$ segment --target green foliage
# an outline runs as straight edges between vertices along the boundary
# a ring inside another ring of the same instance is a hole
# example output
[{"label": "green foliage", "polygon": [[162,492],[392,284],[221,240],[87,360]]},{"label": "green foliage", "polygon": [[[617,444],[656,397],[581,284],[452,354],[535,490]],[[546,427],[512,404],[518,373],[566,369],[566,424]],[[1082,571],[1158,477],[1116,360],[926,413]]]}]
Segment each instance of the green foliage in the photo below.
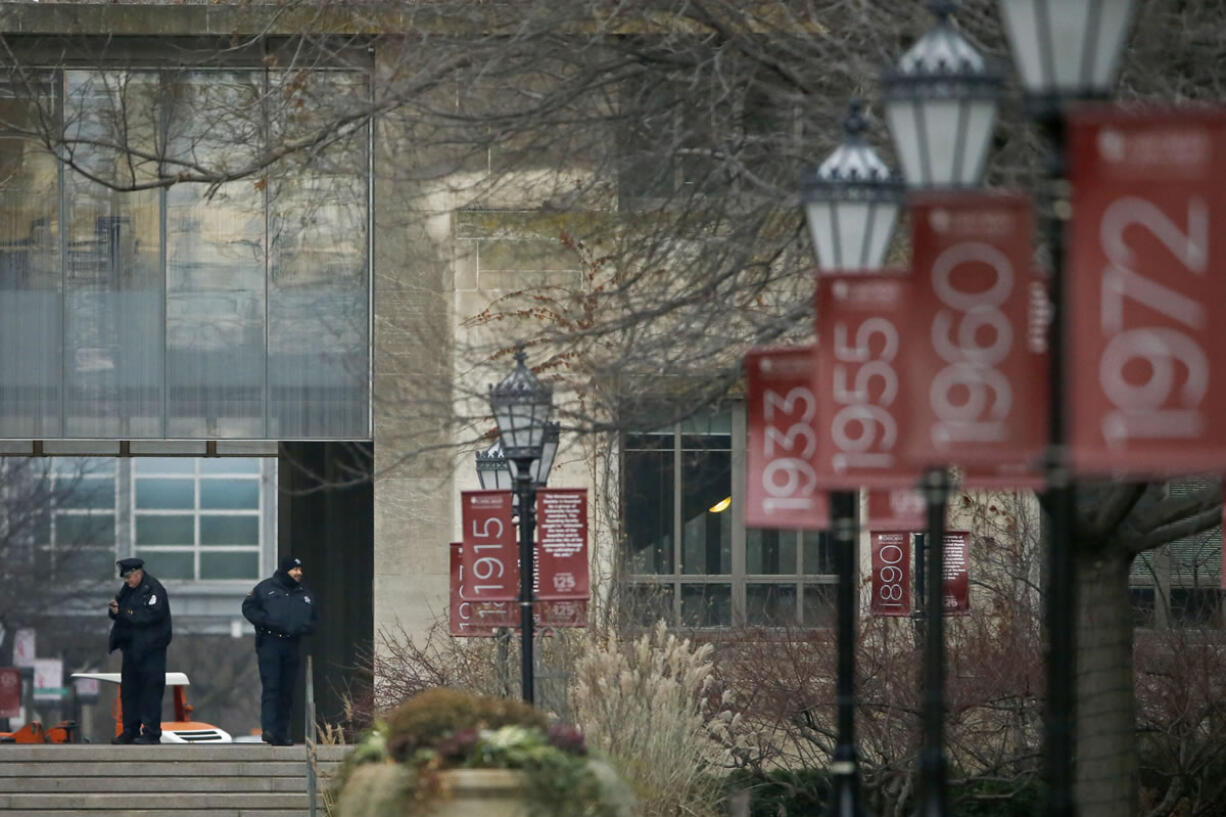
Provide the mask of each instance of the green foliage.
[{"label": "green foliage", "polygon": [[519,701],[490,696],[476,695],[455,689],[435,688],[410,698],[391,712],[387,718],[387,748],[392,757],[400,761],[408,760],[420,749],[434,744],[451,735],[467,729],[483,729],[494,730],[506,726],[532,727],[543,730],[546,726],[545,718],[532,707]]},{"label": "green foliage", "polygon": [[558,725],[546,728],[545,718],[531,706],[515,701],[437,687],[404,702],[368,732],[346,760],[339,774],[336,817],[381,817],[407,814],[414,802],[425,807],[441,789],[439,773],[452,769],[505,769],[519,771],[523,775],[525,799],[532,805],[530,813],[558,817],[628,817],[633,802],[628,790],[607,764],[588,756],[583,736],[572,728]]}]

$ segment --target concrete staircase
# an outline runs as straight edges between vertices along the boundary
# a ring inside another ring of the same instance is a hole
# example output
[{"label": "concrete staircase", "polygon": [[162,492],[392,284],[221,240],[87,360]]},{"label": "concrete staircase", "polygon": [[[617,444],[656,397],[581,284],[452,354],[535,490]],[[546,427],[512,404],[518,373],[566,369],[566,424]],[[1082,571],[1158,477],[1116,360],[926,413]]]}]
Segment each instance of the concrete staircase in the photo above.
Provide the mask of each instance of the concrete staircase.
[{"label": "concrete staircase", "polygon": [[[308,810],[305,746],[274,747],[261,744],[124,746],[88,744],[54,745],[26,745],[0,744],[0,813],[7,817],[247,817],[306,817]],[[325,775],[333,773],[350,746],[318,746],[317,761],[321,777],[317,788],[321,793],[329,786]],[[324,817],[322,793],[317,809],[317,817]]]}]

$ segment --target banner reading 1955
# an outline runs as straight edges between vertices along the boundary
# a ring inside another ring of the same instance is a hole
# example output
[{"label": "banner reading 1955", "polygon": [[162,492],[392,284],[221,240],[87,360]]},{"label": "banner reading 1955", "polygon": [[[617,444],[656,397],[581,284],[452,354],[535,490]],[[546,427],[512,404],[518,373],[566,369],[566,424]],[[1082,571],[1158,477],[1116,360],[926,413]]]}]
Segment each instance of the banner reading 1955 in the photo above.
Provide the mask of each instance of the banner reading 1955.
[{"label": "banner reading 1955", "polygon": [[1226,322],[1219,313],[1226,300],[1226,113],[1220,109],[1124,111],[1112,108],[1088,108],[1070,118],[1070,174],[1073,185],[1073,221],[1068,292],[1069,438],[1073,468],[1080,474],[1122,474],[1143,477],[1226,469]]}]

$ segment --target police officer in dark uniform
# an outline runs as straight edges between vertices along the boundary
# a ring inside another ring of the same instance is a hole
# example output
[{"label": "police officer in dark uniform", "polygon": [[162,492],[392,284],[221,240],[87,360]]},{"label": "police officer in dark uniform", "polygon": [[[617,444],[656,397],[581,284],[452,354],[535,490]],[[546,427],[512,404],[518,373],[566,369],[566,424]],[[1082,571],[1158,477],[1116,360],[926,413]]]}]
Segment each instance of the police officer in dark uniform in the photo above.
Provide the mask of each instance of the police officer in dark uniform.
[{"label": "police officer in dark uniform", "polygon": [[241,605],[243,614],[255,627],[258,664],[262,684],[261,721],[264,741],[273,745],[292,745],[290,734],[290,719],[294,686],[300,662],[300,637],[314,631],[318,622],[318,608],[313,595],[302,583],[302,563],[297,557],[289,556],[281,560],[280,566],[273,576],[258,583]]},{"label": "police officer in dark uniform", "polygon": [[123,731],[111,741],[117,744],[160,744],[162,703],[165,686],[166,652],[172,636],[172,625],[169,599],[161,583],[143,570],[143,559],[127,558],[117,562],[120,577],[124,579],[124,585],[109,605],[109,617],[114,621],[110,632],[108,653],[118,648],[122,651],[121,696]]}]

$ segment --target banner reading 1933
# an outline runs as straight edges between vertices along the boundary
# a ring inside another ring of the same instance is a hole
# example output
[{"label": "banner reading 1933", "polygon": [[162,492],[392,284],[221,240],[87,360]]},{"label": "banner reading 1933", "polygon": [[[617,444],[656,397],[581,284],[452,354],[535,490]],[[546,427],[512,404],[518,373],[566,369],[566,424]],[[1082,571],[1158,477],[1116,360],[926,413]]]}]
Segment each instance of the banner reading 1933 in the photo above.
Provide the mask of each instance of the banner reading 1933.
[{"label": "banner reading 1933", "polygon": [[1068,299],[1069,440],[1072,465],[1078,474],[1110,474],[1143,477],[1226,470],[1226,322],[1218,312],[1226,300],[1226,109],[1124,111],[1104,106],[1081,110],[1070,117],[1070,174],[1073,185],[1073,221]]},{"label": "banner reading 1933", "polygon": [[747,390],[746,525],[750,527],[807,530],[821,530],[829,527],[829,512],[826,492],[818,487],[814,464],[817,451],[817,400],[814,394],[814,346],[776,347],[752,349],[745,356]]}]

